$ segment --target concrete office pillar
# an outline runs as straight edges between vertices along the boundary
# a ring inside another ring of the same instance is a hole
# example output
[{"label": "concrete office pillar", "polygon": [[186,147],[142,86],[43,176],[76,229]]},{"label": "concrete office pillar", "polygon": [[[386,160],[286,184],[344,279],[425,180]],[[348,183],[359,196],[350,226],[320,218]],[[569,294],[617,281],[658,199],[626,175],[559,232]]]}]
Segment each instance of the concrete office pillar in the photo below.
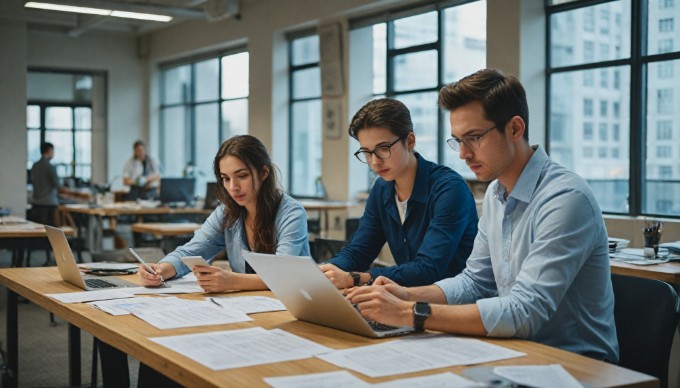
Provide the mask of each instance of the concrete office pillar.
[{"label": "concrete office pillar", "polygon": [[3,1],[0,7],[0,31],[0,100],[0,206],[10,207],[15,215],[25,216],[25,211],[27,204],[26,183],[27,143],[26,118],[26,100],[27,42],[26,23],[12,17],[21,11],[21,4],[15,1]]}]

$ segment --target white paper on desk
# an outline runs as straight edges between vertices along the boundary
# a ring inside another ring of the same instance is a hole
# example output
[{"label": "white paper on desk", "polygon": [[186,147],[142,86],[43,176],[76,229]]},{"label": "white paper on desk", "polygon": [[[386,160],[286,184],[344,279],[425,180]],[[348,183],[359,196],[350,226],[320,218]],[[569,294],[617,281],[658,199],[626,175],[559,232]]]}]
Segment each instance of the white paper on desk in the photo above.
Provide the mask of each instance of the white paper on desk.
[{"label": "white paper on desk", "polygon": [[191,305],[175,308],[131,309],[131,314],[160,329],[167,329],[224,324],[251,321],[252,319],[242,312],[221,308],[214,305],[208,302],[198,301],[194,301]]},{"label": "white paper on desk", "polygon": [[433,369],[461,365],[469,365],[524,356],[526,354],[474,339],[460,338],[444,335],[431,335],[414,337],[368,346],[335,351],[331,353],[316,356],[335,365],[356,371],[370,377],[380,377],[398,374],[417,372]]},{"label": "white paper on desk", "polygon": [[151,338],[151,340],[214,370],[228,369],[308,358],[318,354],[333,351],[331,349],[278,329],[266,330],[260,327],[244,329],[164,337]]},{"label": "white paper on desk", "polygon": [[151,298],[153,297],[138,297],[136,298],[119,299],[113,300],[98,301],[87,303],[94,307],[115,316],[125,315],[129,315],[132,309],[149,309],[169,308],[169,309],[187,306],[197,301],[195,301],[173,297]]},{"label": "white paper on desk", "polygon": [[77,303],[101,300],[114,299],[131,298],[134,296],[122,289],[114,289],[91,291],[72,292],[68,293],[54,294],[48,294],[46,295],[63,303]]},{"label": "white paper on desk", "polygon": [[450,372],[436,374],[395,380],[372,385],[375,387],[396,388],[461,388],[484,387],[484,385],[475,382],[462,377]]},{"label": "white paper on desk", "polygon": [[532,387],[572,388],[582,388],[583,386],[559,364],[552,364],[548,365],[532,365],[510,366],[501,366],[493,368],[493,373],[520,385]]},{"label": "white paper on desk", "polygon": [[199,293],[203,293],[204,291],[200,286],[184,285],[171,285],[171,287],[133,287],[125,288],[126,292],[133,295],[151,295],[156,294],[160,295],[167,294],[178,294]]},{"label": "white paper on desk", "polygon": [[276,377],[268,377],[263,379],[266,383],[275,388],[352,388],[356,387],[360,388],[373,386],[367,383],[348,372],[344,371],[337,371],[311,374]]},{"label": "white paper on desk", "polygon": [[248,314],[277,311],[285,311],[286,309],[284,305],[279,300],[262,296],[243,296],[241,297],[210,297],[205,300],[213,299],[217,303],[226,308],[233,309]]}]

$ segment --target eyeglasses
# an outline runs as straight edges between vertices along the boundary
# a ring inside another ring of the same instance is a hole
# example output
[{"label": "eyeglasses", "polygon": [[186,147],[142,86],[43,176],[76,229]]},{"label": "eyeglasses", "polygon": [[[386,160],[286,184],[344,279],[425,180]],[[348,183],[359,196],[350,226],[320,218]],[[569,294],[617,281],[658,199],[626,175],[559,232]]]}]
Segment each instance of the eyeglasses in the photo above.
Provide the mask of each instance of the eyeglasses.
[{"label": "eyeglasses", "polygon": [[497,128],[497,126],[494,126],[477,135],[468,135],[464,136],[460,139],[453,137],[447,140],[447,143],[454,151],[459,152],[461,149],[461,143],[465,145],[469,150],[476,150],[480,148],[480,139],[491,131]]},{"label": "eyeglasses", "polygon": [[360,150],[354,153],[354,155],[360,162],[368,164],[372,162],[373,154],[381,160],[385,160],[391,158],[391,147],[398,142],[404,139],[406,137],[403,136],[388,144],[376,147],[373,151],[364,150]]}]

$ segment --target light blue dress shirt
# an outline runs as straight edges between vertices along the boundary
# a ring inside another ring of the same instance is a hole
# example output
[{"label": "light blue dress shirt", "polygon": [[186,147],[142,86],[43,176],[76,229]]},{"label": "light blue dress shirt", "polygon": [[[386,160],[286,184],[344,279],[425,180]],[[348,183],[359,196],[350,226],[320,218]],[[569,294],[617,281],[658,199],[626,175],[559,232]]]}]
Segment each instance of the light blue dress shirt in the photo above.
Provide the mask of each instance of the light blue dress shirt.
[{"label": "light blue dress shirt", "polygon": [[510,194],[498,181],[493,181],[485,195],[483,211],[473,249],[466,268],[460,275],[436,283],[445,294],[449,304],[476,304],[489,337],[516,337],[531,340],[580,354],[585,354],[618,363],[618,345],[613,313],[614,299],[610,275],[607,235],[601,211],[587,183],[582,178],[549,159],[543,148],[535,147],[535,151]]},{"label": "light blue dress shirt", "polygon": [[[243,250],[249,251],[243,232],[243,220],[239,219],[228,230],[221,227],[224,216],[224,206],[220,205],[208,218],[190,241],[169,254],[159,262],[168,262],[174,267],[178,277],[181,277],[192,271],[179,259],[185,256],[201,256],[209,260],[221,251],[226,250],[230,266],[233,272],[246,273],[246,264],[241,252]],[[308,237],[306,212],[300,203],[288,195],[284,194],[275,219],[276,249],[276,255],[310,256]]]}]

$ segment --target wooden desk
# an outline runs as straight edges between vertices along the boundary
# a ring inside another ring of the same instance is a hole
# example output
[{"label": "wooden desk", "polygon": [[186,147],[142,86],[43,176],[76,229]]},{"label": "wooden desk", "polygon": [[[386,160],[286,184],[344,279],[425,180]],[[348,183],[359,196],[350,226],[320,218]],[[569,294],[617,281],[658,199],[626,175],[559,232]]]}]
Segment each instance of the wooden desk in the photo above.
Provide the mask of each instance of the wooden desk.
[{"label": "wooden desk", "polygon": [[[26,250],[30,248],[41,247],[49,248],[46,238],[47,236],[44,225],[28,221],[22,218],[16,217],[0,217],[0,248],[5,249],[12,250],[12,267],[22,266]],[[75,230],[70,227],[60,227],[68,237],[75,235]]]},{"label": "wooden desk", "polygon": [[88,215],[88,230],[87,235],[88,247],[91,253],[98,253],[102,251],[103,224],[103,218],[109,218],[115,227],[115,217],[123,215],[135,215],[139,216],[148,215],[172,215],[176,214],[199,215],[208,215],[214,210],[210,209],[186,208],[154,207],[145,207],[135,202],[119,202],[95,207],[78,204],[61,205],[60,210],[68,213],[83,214]]},{"label": "wooden desk", "polygon": [[158,237],[179,236],[191,234],[201,227],[201,224],[195,223],[135,223],[131,225],[132,232],[139,233],[149,233]]},{"label": "wooden desk", "polygon": [[[111,316],[86,304],[63,304],[44,295],[50,293],[77,291],[75,287],[61,281],[56,268],[24,268],[0,269],[0,283],[8,288],[7,333],[9,366],[16,374],[18,370],[17,313],[16,300],[18,294],[67,320],[76,334],[69,337],[75,342],[70,345],[79,346],[79,328],[118,348],[183,385],[206,387],[247,386],[265,386],[263,377],[314,373],[339,370],[336,366],[314,358],[219,371],[214,371],[149,340],[152,337],[235,329],[259,326],[268,329],[278,328],[334,349],[340,349],[368,345],[393,339],[376,340],[296,320],[286,311],[250,315],[254,321],[225,325],[219,325],[168,330],[159,330],[132,316]],[[576,378],[593,387],[605,387],[628,386],[653,387],[658,386],[658,380],[646,375],[533,342],[513,339],[498,340],[482,339],[488,342],[527,353],[525,357],[490,363],[487,365],[508,365],[560,363]],[[467,366],[460,366],[372,379],[355,373],[361,379],[373,383],[408,377],[451,371],[459,374]],[[71,347],[71,385],[80,385],[79,357],[74,356],[75,348]],[[243,292],[238,295],[261,295],[270,296],[271,292]],[[204,294],[190,294],[181,297],[201,300]]]},{"label": "wooden desk", "polygon": [[323,220],[323,227],[320,232],[320,236],[323,236],[324,231],[327,236],[329,232],[329,217],[328,212],[335,210],[345,210],[356,205],[356,202],[330,201],[323,200],[304,199],[298,200],[307,211],[317,211],[319,215],[319,222],[321,226]]},{"label": "wooden desk", "polygon": [[644,278],[660,280],[672,284],[676,286],[680,286],[680,262],[671,262],[646,266],[642,266],[631,264],[611,261],[611,272],[615,274],[640,277]]}]

